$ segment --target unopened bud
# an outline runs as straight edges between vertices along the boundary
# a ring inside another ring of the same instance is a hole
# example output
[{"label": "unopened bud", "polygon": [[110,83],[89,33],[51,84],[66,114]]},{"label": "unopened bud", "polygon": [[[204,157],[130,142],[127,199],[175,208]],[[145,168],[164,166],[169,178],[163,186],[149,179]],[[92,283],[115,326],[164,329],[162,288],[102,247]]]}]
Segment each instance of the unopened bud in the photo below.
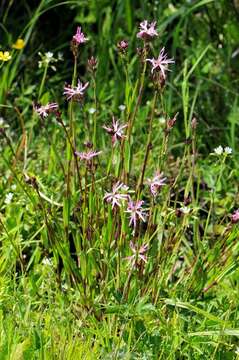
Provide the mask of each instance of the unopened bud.
[{"label": "unopened bud", "polygon": [[167,123],[167,129],[170,130],[174,127],[175,124],[177,119],[178,114],[177,112],[173,118],[168,120]]},{"label": "unopened bud", "polygon": [[194,117],[191,122],[191,126],[193,130],[195,130],[197,126],[198,123],[196,118]]},{"label": "unopened bud", "polygon": [[124,40],[122,40],[117,43],[117,47],[120,53],[121,52],[123,54],[125,54],[128,48],[128,41]]},{"label": "unopened bud", "polygon": [[94,72],[96,71],[98,64],[98,63],[97,59],[92,56],[89,60],[88,58],[88,67],[89,71]]}]

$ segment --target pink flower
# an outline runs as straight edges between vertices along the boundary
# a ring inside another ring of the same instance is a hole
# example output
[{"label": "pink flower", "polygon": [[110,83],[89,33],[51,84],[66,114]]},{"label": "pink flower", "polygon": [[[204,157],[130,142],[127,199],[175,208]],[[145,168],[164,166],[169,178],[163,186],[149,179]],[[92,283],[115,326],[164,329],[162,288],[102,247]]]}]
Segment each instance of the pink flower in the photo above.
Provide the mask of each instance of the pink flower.
[{"label": "pink flower", "polygon": [[235,223],[239,222],[239,209],[238,209],[235,211],[234,212],[231,216],[231,219],[232,223]]},{"label": "pink flower", "polygon": [[75,151],[75,155],[79,157],[80,157],[80,159],[85,161],[88,162],[92,160],[92,158],[93,158],[101,153],[102,153],[102,151],[98,151],[98,152],[91,150],[90,150],[86,152],[79,152]]},{"label": "pink flower", "polygon": [[104,125],[103,127],[112,137],[112,143],[114,147],[115,145],[117,140],[121,140],[121,139],[126,137],[127,136],[123,135],[123,129],[127,127],[128,126],[127,124],[123,124],[121,125],[117,119],[116,121],[113,115],[112,122],[112,127],[108,127]]},{"label": "pink flower", "polygon": [[167,54],[163,53],[165,52],[165,48],[163,47],[161,50],[159,55],[157,59],[153,58],[151,59],[146,59],[146,61],[151,62],[152,66],[151,72],[152,74],[155,70],[157,71],[161,71],[163,78],[166,79],[165,71],[170,71],[168,68],[168,64],[174,63],[174,60],[172,59],[167,59]]},{"label": "pink flower", "polygon": [[130,200],[128,203],[128,206],[126,212],[130,213],[130,221],[129,223],[130,227],[133,223],[134,230],[136,229],[137,221],[141,219],[144,223],[146,220],[146,214],[143,212],[142,205],[145,202],[141,200],[134,201]]},{"label": "pink flower", "polygon": [[89,82],[88,82],[84,84],[79,80],[78,81],[78,85],[75,87],[70,85],[66,85],[64,88],[63,96],[65,94],[68,101],[72,99],[72,100],[77,101],[82,101],[84,97],[85,92],[89,84]]},{"label": "pink flower", "polygon": [[130,243],[130,247],[133,253],[133,255],[125,258],[130,261],[132,267],[134,267],[134,268],[140,265],[141,260],[142,261],[145,263],[147,263],[147,256],[145,255],[148,250],[148,245],[146,244],[141,245],[143,246],[137,247],[131,240]]},{"label": "pink flower", "polygon": [[79,45],[84,43],[89,39],[87,38],[86,38],[84,34],[81,30],[81,26],[80,28],[78,25],[76,33],[73,37],[73,39],[77,45]]},{"label": "pink flower", "polygon": [[155,197],[162,186],[166,184],[165,183],[167,179],[166,177],[163,177],[163,173],[161,173],[158,171],[152,179],[148,179],[148,183],[150,187],[150,190],[153,196]]},{"label": "pink flower", "polygon": [[49,114],[49,113],[56,112],[54,111],[58,110],[58,104],[56,103],[48,103],[48,104],[41,106],[37,104],[33,104],[33,107],[36,113],[42,118],[46,118]]},{"label": "pink flower", "polygon": [[137,33],[137,37],[142,39],[145,40],[150,40],[153,38],[158,36],[158,34],[155,28],[156,24],[156,21],[150,23],[149,24],[147,20],[144,20],[144,21],[140,23],[140,28],[139,26],[140,31]]},{"label": "pink flower", "polygon": [[128,187],[122,183],[121,183],[118,181],[117,183],[113,185],[111,193],[106,192],[104,199],[105,200],[109,203],[111,202],[112,204],[112,208],[114,208],[114,206],[118,206],[119,207],[121,206],[121,202],[127,200],[129,196],[125,193],[120,192],[123,191],[127,191],[128,189]]}]

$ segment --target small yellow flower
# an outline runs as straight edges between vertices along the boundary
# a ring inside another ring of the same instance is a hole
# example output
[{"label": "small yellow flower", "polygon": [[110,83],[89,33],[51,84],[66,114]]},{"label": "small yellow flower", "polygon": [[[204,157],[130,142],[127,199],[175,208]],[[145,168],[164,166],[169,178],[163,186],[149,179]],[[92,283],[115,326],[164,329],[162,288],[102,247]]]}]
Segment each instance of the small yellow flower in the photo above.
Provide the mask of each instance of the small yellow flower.
[{"label": "small yellow flower", "polygon": [[12,45],[12,48],[19,50],[23,49],[25,45],[25,43],[23,39],[20,38],[15,42],[16,43]]},{"label": "small yellow flower", "polygon": [[0,51],[0,60],[6,62],[4,61],[9,61],[11,58],[11,56],[9,52],[7,51],[2,52],[4,51]]}]

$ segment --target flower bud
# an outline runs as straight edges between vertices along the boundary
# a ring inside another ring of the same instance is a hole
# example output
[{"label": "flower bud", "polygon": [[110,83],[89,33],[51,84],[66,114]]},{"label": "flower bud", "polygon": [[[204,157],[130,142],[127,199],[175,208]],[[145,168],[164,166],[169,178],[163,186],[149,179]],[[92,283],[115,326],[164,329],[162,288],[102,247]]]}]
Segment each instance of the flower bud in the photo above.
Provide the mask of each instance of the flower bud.
[{"label": "flower bud", "polygon": [[94,73],[97,69],[98,63],[97,59],[92,56],[89,60],[88,58],[88,68],[90,72]]},{"label": "flower bud", "polygon": [[122,40],[117,43],[117,47],[120,53],[125,54],[128,48],[128,41],[124,40]]}]

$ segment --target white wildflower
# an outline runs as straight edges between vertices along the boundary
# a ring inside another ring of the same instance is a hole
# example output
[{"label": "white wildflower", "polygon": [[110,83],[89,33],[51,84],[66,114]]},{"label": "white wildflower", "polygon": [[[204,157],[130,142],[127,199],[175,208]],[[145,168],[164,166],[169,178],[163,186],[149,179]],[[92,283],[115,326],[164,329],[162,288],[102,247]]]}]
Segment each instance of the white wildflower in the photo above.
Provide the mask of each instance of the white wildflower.
[{"label": "white wildflower", "polygon": [[13,193],[9,192],[10,193],[6,194],[5,201],[4,200],[5,204],[10,204],[12,200],[13,196]]},{"label": "white wildflower", "polygon": [[232,148],[231,148],[227,146],[227,147],[224,148],[224,153],[228,155],[231,154],[232,154]]},{"label": "white wildflower", "polygon": [[88,111],[90,114],[94,114],[96,111],[96,109],[92,107],[91,108],[90,107]]},{"label": "white wildflower", "polygon": [[223,151],[223,147],[221,145],[219,146],[218,147],[214,149],[214,153],[218,155],[222,155]]},{"label": "white wildflower", "polygon": [[51,266],[53,265],[52,259],[48,258],[49,257],[44,257],[42,261],[43,266],[44,265]]},{"label": "white wildflower", "polygon": [[118,107],[120,111],[122,111],[123,112],[126,108],[126,106],[122,104],[120,105],[118,106],[120,107]]},{"label": "white wildflower", "polygon": [[185,214],[185,215],[190,213],[191,212],[191,208],[185,207],[181,207],[180,209],[183,214]]}]

